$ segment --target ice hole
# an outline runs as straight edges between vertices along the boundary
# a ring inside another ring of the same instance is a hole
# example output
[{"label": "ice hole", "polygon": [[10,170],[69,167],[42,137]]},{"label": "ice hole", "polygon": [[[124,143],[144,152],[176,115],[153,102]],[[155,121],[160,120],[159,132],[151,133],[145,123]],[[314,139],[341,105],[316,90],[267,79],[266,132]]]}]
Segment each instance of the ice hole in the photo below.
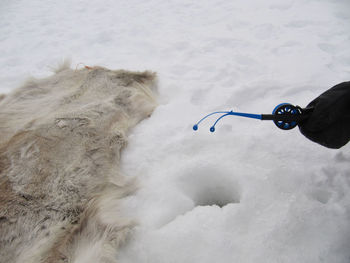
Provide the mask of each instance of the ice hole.
[{"label": "ice hole", "polygon": [[212,186],[207,186],[197,192],[193,198],[194,203],[195,202],[196,206],[207,206],[216,205],[220,207],[223,207],[231,203],[239,203],[239,198],[236,193],[236,190],[230,187],[226,186],[210,185]]},{"label": "ice hole", "polygon": [[220,207],[224,207],[228,204],[240,202],[240,188],[237,182],[234,178],[233,175],[226,171],[219,171],[215,169],[211,168],[203,168],[185,174],[183,177],[181,177],[179,185],[184,194],[191,198],[196,206],[209,206],[216,205]]},{"label": "ice hole", "polygon": [[313,192],[312,190],[311,195],[313,198],[314,199],[320,202],[320,203],[327,204],[330,199],[331,199],[332,195],[332,193],[326,190],[322,189],[313,189]]}]

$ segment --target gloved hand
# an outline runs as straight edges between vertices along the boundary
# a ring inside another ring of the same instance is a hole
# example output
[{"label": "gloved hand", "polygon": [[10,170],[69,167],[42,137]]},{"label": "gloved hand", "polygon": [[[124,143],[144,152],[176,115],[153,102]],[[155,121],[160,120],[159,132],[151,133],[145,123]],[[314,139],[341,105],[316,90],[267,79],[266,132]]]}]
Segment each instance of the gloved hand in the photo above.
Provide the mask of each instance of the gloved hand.
[{"label": "gloved hand", "polygon": [[326,147],[337,149],[345,145],[350,139],[350,81],[341,83],[333,87],[322,94],[307,105],[307,108],[314,108],[312,112],[308,118],[300,123],[299,126],[301,133],[309,139]]}]

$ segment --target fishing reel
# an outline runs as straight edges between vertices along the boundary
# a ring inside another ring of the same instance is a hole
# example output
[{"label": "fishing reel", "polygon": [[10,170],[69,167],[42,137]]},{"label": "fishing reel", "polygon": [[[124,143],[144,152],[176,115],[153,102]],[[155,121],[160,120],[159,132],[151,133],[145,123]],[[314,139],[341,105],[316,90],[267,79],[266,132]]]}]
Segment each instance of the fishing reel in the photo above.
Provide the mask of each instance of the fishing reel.
[{"label": "fishing reel", "polygon": [[224,114],[220,116],[210,128],[210,132],[214,132],[216,124],[223,118],[230,115],[250,118],[262,120],[272,120],[279,129],[285,130],[289,130],[294,128],[302,121],[308,118],[313,109],[314,108],[306,108],[304,109],[298,106],[293,105],[288,103],[281,103],[274,108],[272,114],[255,114],[245,113],[230,111],[220,111],[211,113],[202,118],[200,121],[193,126],[193,130],[197,130],[200,123],[205,119],[212,115],[217,114]]}]

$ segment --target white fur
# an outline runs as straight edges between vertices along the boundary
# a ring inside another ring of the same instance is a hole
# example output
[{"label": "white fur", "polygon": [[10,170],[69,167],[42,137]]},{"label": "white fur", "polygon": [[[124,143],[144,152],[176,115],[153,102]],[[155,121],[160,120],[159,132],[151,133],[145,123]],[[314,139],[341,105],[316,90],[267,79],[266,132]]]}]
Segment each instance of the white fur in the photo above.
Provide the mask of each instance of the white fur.
[{"label": "white fur", "polygon": [[56,70],[56,74],[48,78],[39,80],[33,79],[12,93],[0,98],[0,263],[23,262],[115,262],[117,247],[123,243],[133,225],[131,220],[123,217],[118,205],[120,199],[135,191],[135,184],[121,176],[118,169],[121,150],[125,147],[127,130],[151,114],[156,105],[154,93],[156,78],[154,73],[142,72],[114,71],[99,67],[72,70],[66,64]]}]

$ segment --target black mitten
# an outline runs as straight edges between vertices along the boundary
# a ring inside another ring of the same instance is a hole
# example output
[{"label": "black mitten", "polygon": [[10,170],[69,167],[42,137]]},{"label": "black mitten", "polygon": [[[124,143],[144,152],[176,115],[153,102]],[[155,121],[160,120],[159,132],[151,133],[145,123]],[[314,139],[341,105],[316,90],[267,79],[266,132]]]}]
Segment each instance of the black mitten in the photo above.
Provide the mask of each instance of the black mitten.
[{"label": "black mitten", "polygon": [[308,118],[300,123],[299,124],[299,128],[302,134],[311,140],[324,146],[329,148],[333,148],[337,149],[345,145],[350,139],[350,82],[343,82],[333,87],[322,94],[307,105],[307,108],[314,108],[312,112]]}]

